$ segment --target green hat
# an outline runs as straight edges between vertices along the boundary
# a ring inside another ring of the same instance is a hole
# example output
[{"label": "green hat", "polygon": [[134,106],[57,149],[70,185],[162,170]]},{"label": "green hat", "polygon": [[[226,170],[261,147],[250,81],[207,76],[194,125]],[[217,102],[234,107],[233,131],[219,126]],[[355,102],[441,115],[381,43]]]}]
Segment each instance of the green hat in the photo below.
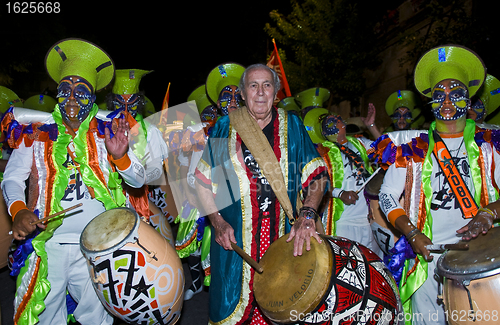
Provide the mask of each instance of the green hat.
[{"label": "green hat", "polygon": [[329,99],[330,95],[330,91],[325,88],[315,87],[317,88],[311,88],[303,91],[299,93],[295,96],[296,101],[301,105],[301,109],[310,108],[323,107],[323,104]]},{"label": "green hat", "polygon": [[139,85],[141,80],[144,75],[149,74],[152,70],[128,69],[116,69],[115,80],[112,90],[113,94],[124,95],[135,94],[139,92]]},{"label": "green hat", "polygon": [[421,101],[418,95],[411,91],[407,90],[398,90],[389,96],[386,101],[385,108],[388,115],[390,116],[400,107],[405,107],[409,109],[413,114],[413,110],[417,107],[421,107]]},{"label": "green hat", "polygon": [[199,113],[201,114],[202,111],[207,107],[212,105],[207,95],[205,85],[201,85],[192,92],[188,97],[187,101],[195,101]]},{"label": "green hat", "polygon": [[328,110],[323,108],[313,108],[305,115],[304,120],[304,124],[307,131],[313,143],[323,143],[326,139],[322,133],[322,122],[323,118],[332,113]]},{"label": "green hat", "polygon": [[486,70],[482,61],[478,55],[469,49],[462,46],[454,45],[446,45],[431,49],[421,57],[416,66],[414,75],[415,85],[418,91],[424,96],[431,97],[431,90],[441,81],[447,79],[455,79],[466,85],[469,91],[469,97],[473,96],[481,86],[486,76]]},{"label": "green hat", "polygon": [[478,98],[479,97],[483,104],[486,110],[487,114],[490,114],[500,106],[500,81],[495,77],[489,74],[488,74],[483,85],[477,93]]},{"label": "green hat", "polygon": [[155,107],[153,103],[148,97],[144,96],[144,100],[145,102],[144,106],[143,117],[147,117],[156,113]]},{"label": "green hat", "polygon": [[28,98],[24,103],[24,107],[27,108],[33,109],[46,112],[52,112],[57,102],[55,99],[49,96],[42,94],[38,94],[40,95],[35,95]]},{"label": "green hat", "polygon": [[300,112],[300,108],[297,104],[294,97],[287,97],[283,99],[277,104],[278,109],[279,108],[282,108],[288,111],[295,111]]},{"label": "green hat", "polygon": [[81,77],[88,81],[94,88],[94,92],[107,86],[113,78],[115,70],[114,64],[109,55],[96,45],[85,40],[79,39],[65,39],[54,44],[46,54],[45,63],[46,68],[52,79],[58,83],[65,77],[73,75]]},{"label": "green hat", "polygon": [[0,87],[0,112],[3,113],[10,107],[12,106],[19,107],[23,107],[23,104],[19,97],[13,91],[8,88],[1,86]]},{"label": "green hat", "polygon": [[242,75],[245,70],[244,66],[234,63],[224,63],[214,68],[209,74],[206,81],[206,92],[211,100],[216,103],[219,97],[220,93],[224,87],[232,85],[238,86]]}]

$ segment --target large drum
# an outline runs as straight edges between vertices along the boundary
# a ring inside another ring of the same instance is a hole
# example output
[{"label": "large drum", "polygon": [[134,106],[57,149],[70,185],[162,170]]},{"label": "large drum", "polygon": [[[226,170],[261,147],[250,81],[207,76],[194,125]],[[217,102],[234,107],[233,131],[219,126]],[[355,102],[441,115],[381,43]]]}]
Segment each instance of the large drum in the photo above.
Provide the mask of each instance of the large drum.
[{"label": "large drum", "polygon": [[449,324],[500,324],[500,228],[493,228],[485,235],[480,235],[476,238],[468,241],[469,247],[468,251],[450,250],[442,254],[437,263],[437,273],[444,277],[443,298],[446,309],[446,316]]},{"label": "large drum", "polygon": [[287,243],[288,234],[279,239],[270,246],[260,261],[264,271],[254,276],[254,292],[255,298],[265,316],[275,323],[336,324],[355,322],[357,324],[397,324],[399,320],[404,320],[399,294],[394,280],[383,263],[375,253],[360,244],[341,237],[322,236],[323,240],[320,245],[315,239],[311,239],[311,250],[303,252],[302,256],[293,257],[293,241]]},{"label": "large drum", "polygon": [[131,324],[175,324],[180,316],[183,302],[184,284],[184,276],[182,264],[173,247],[151,226],[141,220],[134,210],[126,208],[116,208],[102,213],[93,219],[85,228],[80,238],[81,249],[88,262],[90,275],[97,295],[107,310],[112,314]]}]

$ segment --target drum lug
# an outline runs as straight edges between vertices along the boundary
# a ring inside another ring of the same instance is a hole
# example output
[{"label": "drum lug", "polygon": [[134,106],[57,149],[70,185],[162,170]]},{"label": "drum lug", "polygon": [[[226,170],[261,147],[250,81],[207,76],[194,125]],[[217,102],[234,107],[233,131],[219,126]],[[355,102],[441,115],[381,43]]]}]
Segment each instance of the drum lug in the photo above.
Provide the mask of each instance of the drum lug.
[{"label": "drum lug", "polygon": [[476,318],[471,296],[470,292],[467,287],[470,285],[470,280],[463,280],[462,283],[462,285],[464,289],[467,293],[467,295],[469,302],[469,308],[470,306],[468,317],[471,321],[475,322]]},{"label": "drum lug", "polygon": [[443,299],[442,284],[443,278],[438,275],[435,269],[434,279],[436,280],[438,284],[438,288],[437,293],[438,291],[437,297],[437,301],[439,305],[442,305],[443,303]]},{"label": "drum lug", "polygon": [[147,257],[147,260],[149,264],[153,259],[156,261],[158,261],[158,259],[156,256],[156,252],[152,251],[150,251],[144,247],[144,246],[139,243],[139,239],[136,237],[134,237],[138,246],[146,253]]}]

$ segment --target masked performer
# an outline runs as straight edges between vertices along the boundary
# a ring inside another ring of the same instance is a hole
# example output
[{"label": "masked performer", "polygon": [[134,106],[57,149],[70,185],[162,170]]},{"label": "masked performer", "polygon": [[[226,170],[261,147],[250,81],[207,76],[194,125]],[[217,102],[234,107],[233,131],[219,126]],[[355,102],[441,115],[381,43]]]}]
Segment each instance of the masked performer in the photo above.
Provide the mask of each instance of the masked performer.
[{"label": "masked performer", "polygon": [[393,123],[385,132],[406,130],[410,130],[421,125],[425,120],[425,119],[421,112],[421,101],[418,95],[409,90],[398,90],[389,96],[386,101],[385,108],[388,115],[392,119]]},{"label": "masked performer", "polygon": [[[465,120],[471,97],[477,92],[486,77],[485,68],[480,58],[469,49],[456,45],[450,45],[430,49],[419,61],[415,70],[415,86],[421,94],[432,99],[431,108],[436,119],[431,125],[429,131],[397,147],[389,142],[378,147],[379,162],[389,164],[380,193],[380,207],[394,227],[404,235],[417,257],[406,262],[400,285],[400,291],[406,314],[419,316],[416,320],[411,317],[404,318],[419,324],[445,324],[444,308],[437,303],[438,282],[433,275],[439,255],[430,252],[425,246],[434,243],[448,243],[457,241],[457,233],[464,233],[463,239],[469,239],[488,227],[488,223],[496,216],[498,190],[496,186],[500,179],[500,170],[495,168],[500,161],[499,145],[495,140],[497,131],[477,129],[473,120]],[[405,208],[400,205],[399,199],[404,191]],[[453,182],[448,181],[453,175]]]},{"label": "masked performer", "polygon": [[[66,291],[79,303],[73,315],[80,324],[113,324],[113,319],[100,302],[93,288],[87,268],[87,263],[80,249],[79,240],[81,232],[91,219],[106,210],[127,205],[127,200],[122,191],[120,176],[130,186],[140,188],[144,183],[144,169],[128,146],[129,125],[124,119],[114,120],[111,126],[96,118],[98,108],[95,102],[95,92],[108,84],[114,76],[114,63],[104,51],[92,43],[77,39],[66,39],[55,44],[48,51],[45,62],[48,73],[58,84],[57,104],[48,123],[21,125],[15,121],[12,112],[7,111],[2,121],[2,129],[10,146],[15,148],[9,160],[2,185],[9,213],[13,219],[13,237],[24,242],[15,254],[14,272],[18,272],[18,286],[15,301],[15,324],[63,324],[67,323],[66,306]],[[39,225],[31,225],[36,221],[76,204],[82,203],[81,209],[64,217],[56,218]],[[25,182],[29,178],[28,197],[25,201]]]}]

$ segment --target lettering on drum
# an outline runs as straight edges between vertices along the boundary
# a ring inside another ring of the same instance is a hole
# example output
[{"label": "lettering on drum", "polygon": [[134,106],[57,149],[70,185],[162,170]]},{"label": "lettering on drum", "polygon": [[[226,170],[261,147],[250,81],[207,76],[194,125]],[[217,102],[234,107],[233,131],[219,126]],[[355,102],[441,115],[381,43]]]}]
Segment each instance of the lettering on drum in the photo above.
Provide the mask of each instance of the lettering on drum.
[{"label": "lettering on drum", "polygon": [[299,299],[302,294],[306,291],[312,279],[312,275],[314,274],[314,269],[310,268],[312,269],[308,269],[307,273],[304,278],[304,280],[303,280],[299,290],[295,291],[289,298],[290,301],[293,302],[297,299]]}]

